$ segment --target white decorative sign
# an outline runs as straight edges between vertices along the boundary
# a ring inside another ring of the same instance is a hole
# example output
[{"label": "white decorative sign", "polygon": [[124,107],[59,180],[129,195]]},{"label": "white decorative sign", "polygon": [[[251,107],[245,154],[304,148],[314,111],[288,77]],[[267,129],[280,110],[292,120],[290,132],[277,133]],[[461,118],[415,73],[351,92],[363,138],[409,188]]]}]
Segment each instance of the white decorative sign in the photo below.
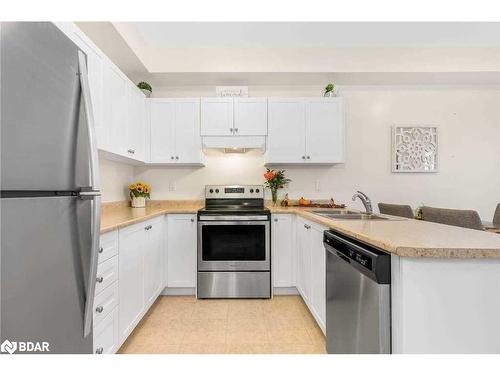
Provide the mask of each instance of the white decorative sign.
[{"label": "white decorative sign", "polygon": [[438,149],[438,144],[437,127],[431,126],[394,126],[392,142],[393,147],[392,154],[392,172],[438,172],[438,159],[437,155]]},{"label": "white decorative sign", "polygon": [[216,96],[221,97],[248,97],[248,86],[216,86]]}]

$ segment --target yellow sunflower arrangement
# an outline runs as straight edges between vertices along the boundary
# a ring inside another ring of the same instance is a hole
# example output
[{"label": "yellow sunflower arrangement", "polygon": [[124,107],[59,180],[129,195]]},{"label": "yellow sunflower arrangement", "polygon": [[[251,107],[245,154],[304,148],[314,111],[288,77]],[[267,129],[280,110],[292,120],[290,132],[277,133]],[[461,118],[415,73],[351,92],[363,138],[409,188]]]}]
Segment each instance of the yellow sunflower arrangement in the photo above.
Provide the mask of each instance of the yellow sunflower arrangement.
[{"label": "yellow sunflower arrangement", "polygon": [[135,197],[139,197],[150,198],[151,188],[151,186],[141,181],[137,181],[139,182],[133,183],[128,185],[129,193],[132,200]]}]

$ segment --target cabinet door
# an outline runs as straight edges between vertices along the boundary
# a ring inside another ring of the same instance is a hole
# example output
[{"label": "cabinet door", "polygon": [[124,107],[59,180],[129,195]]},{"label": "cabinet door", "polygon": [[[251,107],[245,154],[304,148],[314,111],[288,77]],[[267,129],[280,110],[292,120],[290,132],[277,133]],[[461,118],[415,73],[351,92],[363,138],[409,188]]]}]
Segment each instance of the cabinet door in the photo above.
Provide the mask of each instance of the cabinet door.
[{"label": "cabinet door", "polygon": [[145,239],[145,231],[143,223],[128,227],[120,231],[119,236],[119,314],[120,339],[125,339],[138,322],[144,307],[143,286],[143,258]]},{"label": "cabinet door", "polygon": [[128,123],[127,155],[133,159],[141,161],[145,160],[145,116],[145,97],[137,88],[129,84],[128,87],[128,106],[127,104],[128,115],[127,119]]},{"label": "cabinet door", "polygon": [[175,162],[175,155],[174,122],[175,106],[174,102],[150,100],[150,161],[153,163],[171,163]]},{"label": "cabinet door", "polygon": [[201,98],[201,135],[206,136],[228,136],[233,134],[233,98]]},{"label": "cabinet door", "polygon": [[321,329],[325,332],[326,322],[326,268],[325,251],[323,243],[323,233],[326,228],[320,227],[313,225],[310,231],[311,233],[310,243],[311,249],[311,292],[310,305],[313,311],[313,315],[317,321]]},{"label": "cabinet door", "polygon": [[314,163],[336,163],[344,161],[344,132],[343,109],[341,98],[315,98],[313,99],[306,99],[306,161]]},{"label": "cabinet door", "polygon": [[162,225],[163,217],[151,221],[145,222],[146,228],[146,237],[144,253],[144,303],[147,309],[152,304],[163,288],[162,281],[163,271],[162,267],[163,261],[162,257],[163,247],[163,236]]},{"label": "cabinet door", "polygon": [[202,159],[202,146],[200,132],[200,102],[198,98],[196,99],[180,99],[175,102],[175,150],[176,162],[181,163],[201,163]]},{"label": "cabinet door", "polygon": [[123,156],[128,156],[127,151],[128,136],[127,109],[127,83],[115,67],[106,62],[103,67],[103,103],[103,117],[108,131],[107,140],[108,151],[116,153]]},{"label": "cabinet door", "polygon": [[291,287],[295,286],[295,276],[294,267],[295,263],[294,244],[292,222],[292,215],[286,214],[273,215],[272,226],[272,256],[273,286],[276,287]]},{"label": "cabinet door", "polygon": [[197,232],[196,215],[170,214],[168,217],[168,225],[167,242],[168,246],[167,255],[168,259],[167,264],[168,269],[167,274],[167,287],[185,287],[194,288],[196,284],[197,248]]},{"label": "cabinet door", "polygon": [[234,134],[244,136],[263,136],[267,135],[267,98],[234,98]]},{"label": "cabinet door", "polygon": [[269,118],[268,127],[267,154],[267,163],[300,163],[305,161],[305,111],[304,100],[299,98],[269,98],[268,105],[268,114]]},{"label": "cabinet door", "polygon": [[310,300],[311,278],[311,269],[310,238],[311,237],[310,232],[311,225],[306,221],[298,218],[297,223],[298,264],[297,288],[307,305],[309,305]]}]

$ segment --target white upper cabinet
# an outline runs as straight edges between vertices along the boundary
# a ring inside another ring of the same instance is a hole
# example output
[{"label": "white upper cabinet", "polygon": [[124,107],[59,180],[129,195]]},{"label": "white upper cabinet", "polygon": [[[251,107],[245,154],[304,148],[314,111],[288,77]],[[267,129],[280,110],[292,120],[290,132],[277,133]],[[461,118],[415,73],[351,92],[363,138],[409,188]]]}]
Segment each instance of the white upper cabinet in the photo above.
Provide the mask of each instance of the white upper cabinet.
[{"label": "white upper cabinet", "polygon": [[107,139],[106,150],[122,156],[128,156],[127,149],[128,140],[127,101],[128,92],[127,87],[127,82],[117,68],[110,64],[104,64],[103,69],[103,117],[104,123],[107,129]]},{"label": "white upper cabinet", "polygon": [[300,98],[269,98],[268,103],[269,118],[268,129],[267,152],[267,163],[296,163],[303,162],[305,157],[305,102]]},{"label": "white upper cabinet", "polygon": [[233,98],[201,98],[201,136],[224,136],[233,135],[234,128],[233,125]]},{"label": "white upper cabinet", "polygon": [[145,148],[146,142],[146,137],[145,120],[146,116],[145,107],[145,96],[134,86],[128,85],[127,109],[128,113],[127,119],[128,123],[127,134],[128,132],[127,149],[127,156],[138,161],[144,161],[146,156]]},{"label": "white upper cabinet", "polygon": [[256,97],[252,98],[234,98],[234,129],[233,134],[243,136],[263,136],[267,135],[267,97]]},{"label": "white upper cabinet", "polygon": [[200,131],[200,98],[184,99],[150,99],[150,163],[175,164],[202,164],[203,160]]},{"label": "white upper cabinet", "polygon": [[305,134],[306,144],[305,150],[306,156],[306,160],[315,163],[341,163],[344,159],[344,137],[343,114],[342,98],[309,98],[305,100],[306,118],[306,136]]},{"label": "white upper cabinet", "polygon": [[267,159],[267,164],[285,164],[308,163],[325,164],[340,163],[344,161],[344,126],[343,103],[341,98],[269,98],[269,111]]}]

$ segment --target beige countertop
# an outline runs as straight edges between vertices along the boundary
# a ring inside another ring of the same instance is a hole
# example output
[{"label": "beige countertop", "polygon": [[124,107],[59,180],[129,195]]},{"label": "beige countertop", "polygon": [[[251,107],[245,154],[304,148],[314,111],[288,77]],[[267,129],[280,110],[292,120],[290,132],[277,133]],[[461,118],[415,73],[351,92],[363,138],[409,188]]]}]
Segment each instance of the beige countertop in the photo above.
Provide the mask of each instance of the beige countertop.
[{"label": "beige countertop", "polygon": [[188,214],[195,213],[204,206],[204,202],[200,200],[196,201],[152,201],[148,203],[147,207],[143,208],[131,208],[128,202],[123,202],[103,203],[102,207],[101,222],[101,234],[118,229],[146,220],[165,214],[172,213],[180,214],[184,213]]},{"label": "beige countertop", "polygon": [[460,258],[500,258],[500,234],[475,230],[411,219],[385,220],[344,220],[340,219],[334,220],[309,212],[317,209],[294,207],[287,208],[283,207],[269,207],[272,213],[292,213],[369,244],[391,253],[406,257]]},{"label": "beige countertop", "polygon": [[[498,234],[409,219],[372,221],[364,220],[337,220],[325,218],[309,211],[318,209],[294,207],[270,207],[272,213],[287,213],[294,214],[391,253],[406,257],[459,258],[500,258],[500,235]],[[195,213],[204,206],[204,201],[155,201],[149,202],[146,208],[130,208],[127,202],[104,203],[101,218],[101,233],[107,232],[121,228],[168,213]]]}]

